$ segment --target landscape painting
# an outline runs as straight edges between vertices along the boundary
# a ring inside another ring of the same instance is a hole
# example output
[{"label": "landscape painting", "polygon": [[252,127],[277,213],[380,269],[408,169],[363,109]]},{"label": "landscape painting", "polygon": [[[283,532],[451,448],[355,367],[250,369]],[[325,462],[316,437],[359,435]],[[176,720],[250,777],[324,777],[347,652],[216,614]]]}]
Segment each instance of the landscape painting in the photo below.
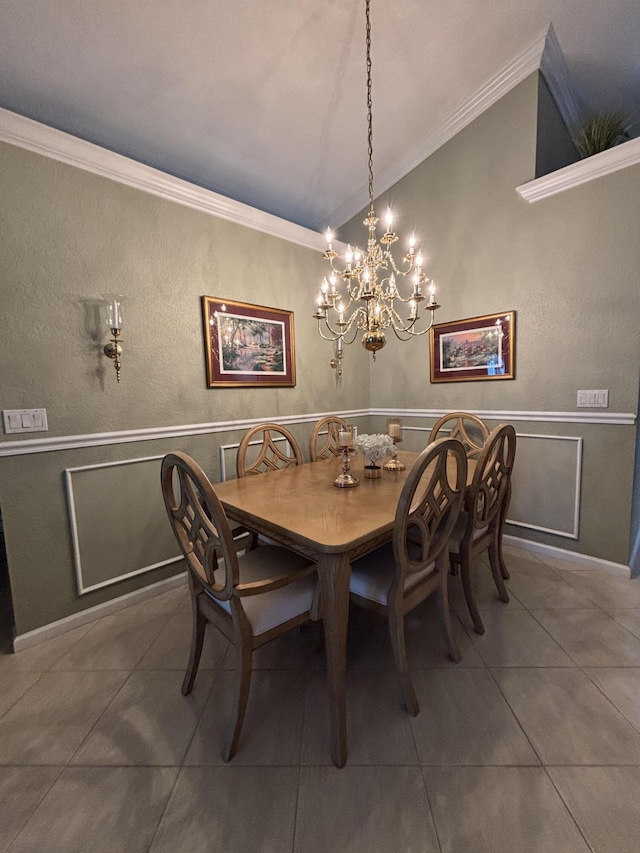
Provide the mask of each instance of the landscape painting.
[{"label": "landscape painting", "polygon": [[515,325],[515,312],[504,313],[435,325],[431,330],[431,382],[464,381],[479,379],[503,379],[514,378],[513,365]]},{"label": "landscape painting", "polygon": [[202,300],[205,337],[208,386],[295,386],[295,372],[292,312],[244,303],[204,296]]}]

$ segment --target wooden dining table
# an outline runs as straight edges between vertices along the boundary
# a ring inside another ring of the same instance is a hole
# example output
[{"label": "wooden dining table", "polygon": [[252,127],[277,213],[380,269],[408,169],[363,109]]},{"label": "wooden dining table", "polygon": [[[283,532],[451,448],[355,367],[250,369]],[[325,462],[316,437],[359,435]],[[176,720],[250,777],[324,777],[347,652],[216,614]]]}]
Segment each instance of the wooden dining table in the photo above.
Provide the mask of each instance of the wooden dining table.
[{"label": "wooden dining table", "polygon": [[339,768],[345,765],[347,755],[345,683],[350,567],[352,562],[392,538],[393,524],[399,497],[409,471],[418,454],[400,450],[397,458],[406,465],[405,471],[393,472],[383,471],[379,479],[366,479],[363,475],[363,456],[352,457],[351,470],[361,481],[356,488],[337,489],[332,483],[341,470],[340,458],[326,459],[254,476],[225,481],[215,486],[216,492],[230,518],[267,537],[306,556],[317,563],[321,595],[326,651],[332,759]]}]

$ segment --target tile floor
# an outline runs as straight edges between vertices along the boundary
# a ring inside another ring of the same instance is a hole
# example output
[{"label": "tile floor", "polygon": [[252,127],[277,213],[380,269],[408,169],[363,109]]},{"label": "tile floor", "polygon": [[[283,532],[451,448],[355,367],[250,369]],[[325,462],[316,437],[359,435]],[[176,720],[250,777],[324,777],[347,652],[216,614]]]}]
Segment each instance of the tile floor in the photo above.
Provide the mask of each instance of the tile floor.
[{"label": "tile floor", "polygon": [[473,633],[457,577],[450,580],[462,661],[458,666],[446,658],[434,604],[428,601],[407,618],[407,642],[421,713],[413,719],[402,709],[384,622],[354,610],[350,624],[348,684],[349,762],[341,771],[330,763],[323,655],[311,652],[308,633],[299,631],[257,652],[249,709],[238,755],[229,766],[221,762],[220,751],[231,695],[233,659],[224,640],[211,630],[193,695],[183,699],[179,690],[190,638],[190,619],[186,588],[180,588],[15,655],[0,654],[0,851],[60,853],[200,853],[360,853],[574,853],[635,853],[640,847],[640,582],[508,548],[510,604],[497,600],[488,568],[479,562],[475,579],[486,635]]}]

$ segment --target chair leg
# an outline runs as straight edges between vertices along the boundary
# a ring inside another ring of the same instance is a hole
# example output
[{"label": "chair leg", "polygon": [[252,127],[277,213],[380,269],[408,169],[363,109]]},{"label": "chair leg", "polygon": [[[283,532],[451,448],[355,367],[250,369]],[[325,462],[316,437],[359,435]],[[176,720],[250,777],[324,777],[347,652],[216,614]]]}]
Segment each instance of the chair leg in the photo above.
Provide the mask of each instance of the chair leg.
[{"label": "chair leg", "polygon": [[498,541],[494,540],[489,547],[489,560],[494,580],[500,600],[505,603],[508,603],[510,599],[504,583],[504,577],[500,561]]},{"label": "chair leg", "polygon": [[501,509],[497,539],[497,547],[499,564],[502,578],[506,580],[509,579],[510,575],[505,562],[503,554],[502,543],[503,531],[511,496],[511,485],[509,481],[508,490]]},{"label": "chair leg", "polygon": [[231,760],[236,752],[245,715],[249,695],[252,671],[252,651],[250,645],[245,642],[239,642],[236,648],[236,679],[234,703],[229,729],[229,735],[222,753],[223,760],[227,762]]},{"label": "chair leg", "polygon": [[409,671],[406,649],[404,630],[404,618],[402,614],[398,614],[395,609],[389,608],[388,614],[389,630],[392,649],[399,677],[404,703],[407,710],[413,717],[419,713],[419,705]]},{"label": "chair leg", "polygon": [[466,601],[475,631],[479,634],[484,634],[485,629],[476,604],[471,581],[471,569],[470,560],[468,554],[460,553],[460,559],[461,577]]},{"label": "chair leg", "polygon": [[461,662],[461,655],[454,636],[451,616],[448,598],[447,581],[447,571],[442,571],[442,580],[437,592],[437,600],[440,618],[448,648],[449,657],[456,663]]},{"label": "chair leg", "polygon": [[187,695],[192,691],[198,669],[202,651],[207,621],[205,617],[200,610],[197,601],[194,595],[192,598],[193,616],[192,631],[192,640],[189,659],[183,682],[181,689],[182,695]]}]

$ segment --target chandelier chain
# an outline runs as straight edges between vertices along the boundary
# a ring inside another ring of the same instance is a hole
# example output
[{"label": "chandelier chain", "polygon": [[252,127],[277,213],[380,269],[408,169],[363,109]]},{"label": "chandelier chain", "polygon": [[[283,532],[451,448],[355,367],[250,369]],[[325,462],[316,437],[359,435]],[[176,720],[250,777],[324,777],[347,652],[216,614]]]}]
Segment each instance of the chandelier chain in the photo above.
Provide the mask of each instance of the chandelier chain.
[{"label": "chandelier chain", "polygon": [[[313,316],[318,322],[318,332],[324,339],[339,343],[353,343],[359,330],[363,332],[362,345],[374,356],[386,343],[385,330],[389,330],[401,341],[426,334],[433,325],[435,311],[440,307],[435,299],[435,284],[425,276],[423,251],[416,247],[416,235],[411,235],[406,253],[399,263],[394,258],[390,248],[400,239],[393,229],[393,214],[388,206],[384,219],[385,231],[377,238],[376,231],[379,220],[375,215],[374,205],[371,30],[371,0],[365,0],[366,36],[368,177],[369,211],[364,223],[367,229],[366,250],[348,245],[345,254],[345,267],[334,264],[338,255],[333,246],[333,234],[330,228],[326,232],[326,250],[322,256],[330,265],[329,275],[324,277],[317,298],[317,307]],[[403,294],[398,285],[400,279],[410,277],[411,288]],[[431,317],[425,327],[421,322],[420,307],[422,303]]]},{"label": "chandelier chain", "polygon": [[366,56],[367,78],[367,110],[368,132],[368,186],[370,215],[374,216],[373,164],[373,144],[372,121],[372,83],[371,40],[370,0],[366,0]]}]

